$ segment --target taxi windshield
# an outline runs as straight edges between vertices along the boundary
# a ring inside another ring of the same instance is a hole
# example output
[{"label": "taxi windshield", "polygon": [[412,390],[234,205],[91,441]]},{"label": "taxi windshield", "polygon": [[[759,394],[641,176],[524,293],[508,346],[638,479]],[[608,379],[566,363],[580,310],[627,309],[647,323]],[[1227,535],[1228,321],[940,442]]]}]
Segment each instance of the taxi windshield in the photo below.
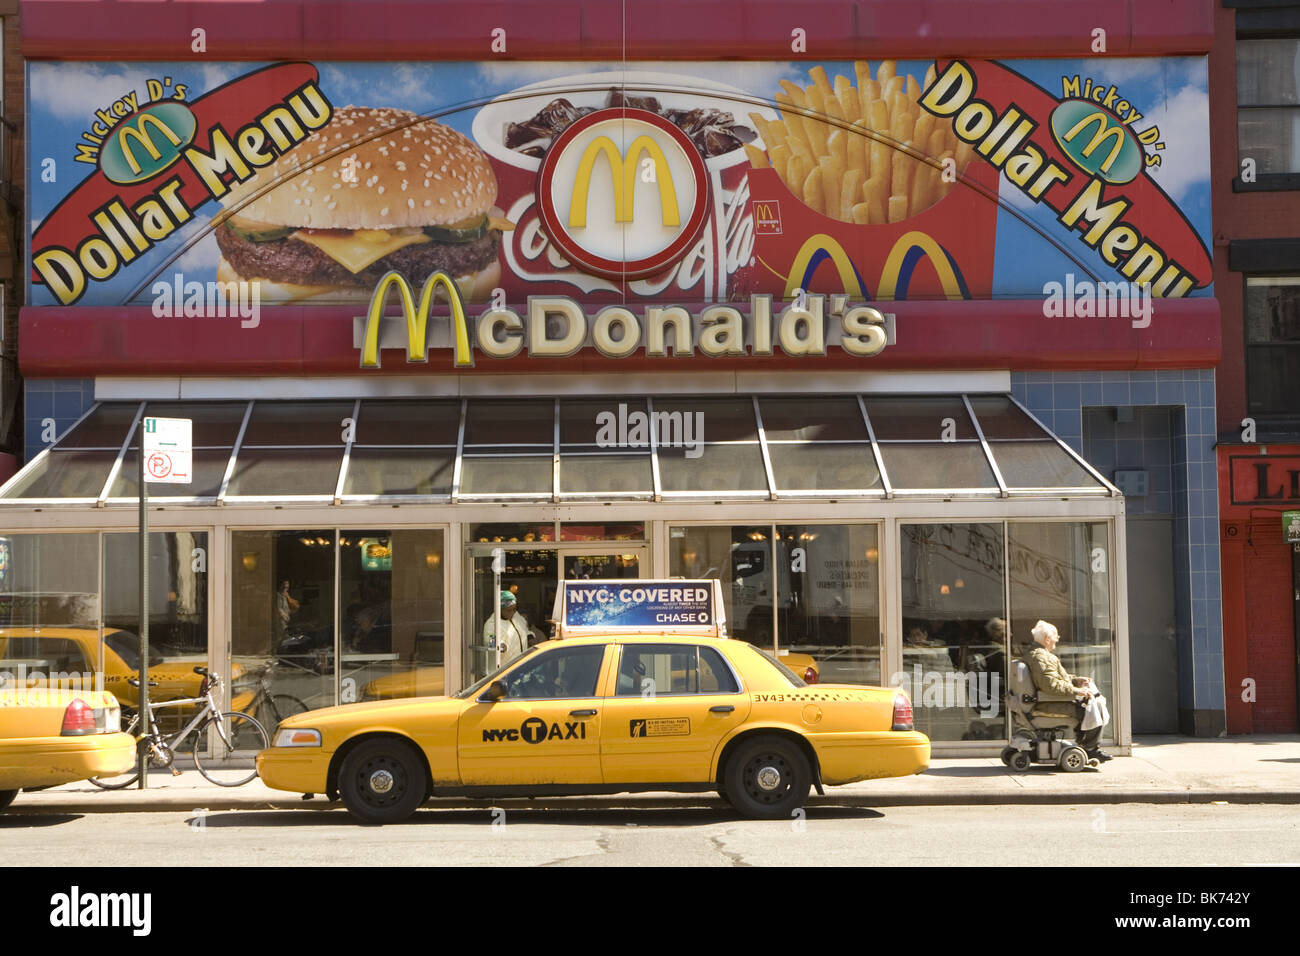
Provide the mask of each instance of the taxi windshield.
[{"label": "taxi windshield", "polygon": [[783,664],[776,658],[766,651],[751,644],[746,644],[762,657],[782,674],[790,683],[793,687],[803,687],[807,686],[806,682],[802,679],[793,671]]},{"label": "taxi windshield", "polygon": [[537,648],[533,647],[503,665],[455,695],[455,699],[466,699],[472,697],[509,669],[513,668],[518,664],[536,652]]}]

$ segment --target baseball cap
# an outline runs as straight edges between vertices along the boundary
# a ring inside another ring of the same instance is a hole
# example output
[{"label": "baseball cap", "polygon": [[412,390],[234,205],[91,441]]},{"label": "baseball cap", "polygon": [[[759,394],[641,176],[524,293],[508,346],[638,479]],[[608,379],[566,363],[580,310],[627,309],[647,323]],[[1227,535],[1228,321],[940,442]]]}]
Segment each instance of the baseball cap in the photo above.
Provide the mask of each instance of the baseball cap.
[{"label": "baseball cap", "polygon": [[502,606],[516,603],[517,599],[513,593],[508,591],[500,591],[500,602]]}]

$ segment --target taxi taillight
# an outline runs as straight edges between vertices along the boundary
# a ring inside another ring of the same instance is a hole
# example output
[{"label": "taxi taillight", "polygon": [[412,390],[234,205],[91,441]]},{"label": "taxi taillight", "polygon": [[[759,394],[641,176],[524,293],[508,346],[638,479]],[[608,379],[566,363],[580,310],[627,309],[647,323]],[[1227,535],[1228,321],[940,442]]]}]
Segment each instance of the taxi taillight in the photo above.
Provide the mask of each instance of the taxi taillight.
[{"label": "taxi taillight", "polygon": [[97,724],[96,712],[91,706],[79,698],[72,701],[65,710],[62,723],[61,736],[95,734],[101,729]]},{"label": "taxi taillight", "polygon": [[819,680],[819,675],[816,669],[810,666],[805,669],[803,677],[804,682],[808,684],[816,684]]},{"label": "taxi taillight", "polygon": [[894,697],[893,704],[892,731],[914,731],[914,722],[912,706],[910,700],[905,693],[899,692]]}]

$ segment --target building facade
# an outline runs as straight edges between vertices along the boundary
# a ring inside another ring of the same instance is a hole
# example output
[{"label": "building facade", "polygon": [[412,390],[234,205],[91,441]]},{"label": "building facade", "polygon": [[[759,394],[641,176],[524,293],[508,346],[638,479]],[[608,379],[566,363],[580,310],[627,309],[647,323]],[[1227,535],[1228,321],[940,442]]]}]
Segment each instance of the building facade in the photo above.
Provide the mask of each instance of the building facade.
[{"label": "building facade", "polygon": [[[30,270],[21,330],[29,463],[0,493],[11,626],[99,628],[105,648],[127,646],[140,614],[134,541],[145,420],[190,419],[193,455],[173,461],[150,451],[151,652],[165,662],[200,661],[320,705],[355,699],[456,691],[488,669],[495,554],[530,632],[541,637],[562,578],[704,576],[721,580],[731,634],[813,665],[822,680],[903,685],[938,752],[995,753],[1007,738],[1006,673],[1039,618],[1058,625],[1066,667],[1093,676],[1114,704],[1106,739],[1124,749],[1133,731],[1219,734],[1225,722],[1213,421],[1221,325],[1209,247],[1209,6],[1192,2],[1157,17],[1136,1],[1115,6],[1111,24],[1069,6],[1030,24],[1007,3],[932,5],[924,31],[897,4],[821,4],[814,24],[766,3],[659,5],[612,19],[602,4],[516,4],[506,25],[471,5],[268,3],[253,21],[204,28],[187,4],[32,3],[23,6],[31,171],[50,154],[65,172],[49,183],[29,174]],[[460,59],[432,59],[420,37],[437,33]]]},{"label": "building facade", "polygon": [[1300,530],[1288,527],[1300,506],[1300,257],[1300,23],[1300,5],[1227,1],[1215,6],[1216,36],[1211,62],[1216,287],[1223,311],[1224,344],[1217,418],[1223,583],[1227,729],[1229,733],[1294,732],[1297,728],[1297,688],[1300,677],[1300,602]]}]

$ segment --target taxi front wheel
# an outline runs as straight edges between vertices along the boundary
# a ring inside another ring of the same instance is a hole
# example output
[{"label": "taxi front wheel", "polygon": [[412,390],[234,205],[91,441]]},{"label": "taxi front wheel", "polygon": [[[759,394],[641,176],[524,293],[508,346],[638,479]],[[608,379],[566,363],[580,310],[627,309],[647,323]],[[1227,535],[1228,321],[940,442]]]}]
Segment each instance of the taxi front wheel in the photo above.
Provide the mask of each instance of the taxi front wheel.
[{"label": "taxi front wheel", "polygon": [[427,784],[422,766],[410,745],[394,739],[376,739],[361,744],[345,758],[339,773],[339,790],[345,805],[354,818],[364,823],[383,824],[400,822],[411,816],[427,797]]},{"label": "taxi front wheel", "polygon": [[805,802],[811,788],[811,773],[807,759],[796,744],[780,737],[765,736],[743,743],[728,761],[723,790],[725,797],[735,809],[747,817],[765,819],[785,819]]}]

